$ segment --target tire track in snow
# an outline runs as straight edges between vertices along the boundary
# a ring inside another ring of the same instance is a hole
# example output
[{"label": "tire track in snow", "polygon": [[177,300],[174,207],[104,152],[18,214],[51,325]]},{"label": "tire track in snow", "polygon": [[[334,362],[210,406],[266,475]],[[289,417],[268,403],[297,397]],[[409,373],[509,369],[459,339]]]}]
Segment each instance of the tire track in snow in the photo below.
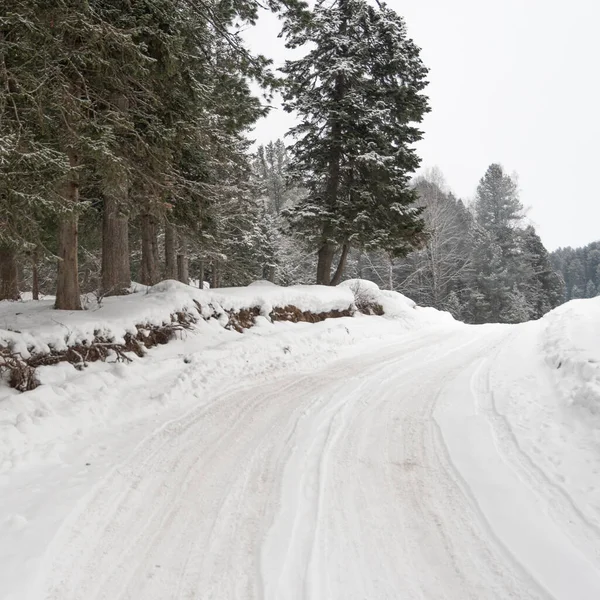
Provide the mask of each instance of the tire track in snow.
[{"label": "tire track in snow", "polygon": [[[475,384],[477,400],[482,411],[487,417],[495,432],[499,447],[517,471],[524,482],[535,483],[531,487],[543,496],[544,503],[556,522],[561,524],[575,545],[581,545],[586,554],[595,556],[600,565],[600,527],[589,519],[579,508],[574,500],[563,487],[552,479],[548,475],[521,446],[517,437],[508,419],[498,409],[498,399],[503,395],[509,393],[502,373],[497,372],[510,346],[503,346],[485,363],[485,367],[479,374],[479,383]],[[532,351],[532,355],[540,368],[536,375],[536,385],[531,387],[538,389],[538,393],[552,393],[547,380],[542,378],[539,373],[547,373],[548,369],[538,353]],[[511,337],[510,343],[522,344],[521,335],[524,331],[521,327]],[[511,382],[511,390],[516,383]]]},{"label": "tire track in snow", "polygon": [[461,486],[440,446],[432,415],[440,390],[490,348],[487,330],[467,328],[418,336],[365,357],[342,360],[308,375],[282,378],[270,383],[232,391],[162,428],[139,445],[135,453],[102,482],[65,526],[52,551],[58,559],[48,585],[48,600],[136,600],[265,598],[269,600],[307,599],[469,599],[542,598],[538,588],[506,557]]},{"label": "tire track in snow", "polygon": [[[593,553],[582,553],[570,543],[573,533],[571,518],[575,514],[567,498],[557,495],[558,489],[551,485],[543,473],[534,466],[513,442],[514,436],[495,409],[490,382],[490,372],[497,367],[500,353],[509,348],[515,334],[514,329],[507,340],[469,368],[444,392],[447,396],[446,401],[441,403],[435,416],[442,430],[441,442],[465,491],[472,497],[490,532],[509,559],[515,562],[550,597],[560,600],[596,600],[600,595],[600,572],[590,559]],[[459,390],[467,390],[471,391],[459,399]],[[565,520],[564,513],[571,515]]]},{"label": "tire track in snow", "polygon": [[[138,556],[152,552],[161,536],[172,534],[172,519],[182,508],[179,499],[182,491],[184,498],[193,476],[202,477],[201,471],[222,462],[239,433],[256,419],[268,404],[277,406],[279,398],[293,388],[302,387],[302,380],[307,378],[288,378],[274,385],[259,386],[256,391],[236,391],[164,427],[139,446],[133,457],[99,485],[89,502],[80,509],[80,517],[72,519],[61,549],[59,540],[53,552],[62,556],[56,577],[58,582],[52,584],[48,597],[62,600],[68,598],[109,598],[134,597],[126,590],[131,582],[140,576],[139,572],[131,574],[131,566],[128,561],[140,562]],[[211,531],[230,494],[231,483],[222,487],[218,505],[211,507],[212,517],[207,519],[193,507],[189,507],[188,519],[204,517],[200,530],[208,544],[214,535]],[[350,366],[345,372],[328,375],[334,383],[339,375],[350,376],[353,370]],[[230,459],[231,468],[224,479],[235,480],[236,468]],[[195,449],[196,439],[206,431],[210,434]],[[290,416],[285,405],[281,406],[284,424]],[[376,368],[382,359],[378,357],[368,361]],[[233,462],[240,458],[244,461],[249,456],[245,454],[233,456]],[[315,400],[307,384],[309,405]],[[153,584],[161,579],[161,573],[153,573]],[[412,345],[426,345],[428,338],[423,338]],[[210,553],[202,552],[202,560],[206,561]],[[218,427],[211,431],[211,422],[218,422]],[[212,519],[213,526],[207,529],[206,522]],[[189,521],[182,525],[184,533],[188,527]],[[293,404],[295,398],[291,395],[288,404]],[[398,349],[392,349],[392,354],[398,354]],[[222,431],[228,419],[231,423]]]},{"label": "tire track in snow", "polygon": [[[282,577],[278,587],[267,589],[267,599],[326,598],[501,598],[539,598],[543,596],[535,584],[509,563],[496,547],[489,548],[489,539],[477,527],[479,518],[465,503],[465,498],[453,479],[444,476],[450,469],[446,464],[426,463],[439,456],[434,441],[435,428],[430,417],[438,390],[448,376],[448,360],[451,365],[450,376],[464,368],[465,355],[456,352],[462,345],[446,339],[439,348],[414,355],[409,368],[384,365],[376,378],[369,381],[370,388],[363,398],[345,406],[355,414],[346,414],[328,450],[328,471],[333,474],[328,482],[319,527],[313,541],[316,554],[311,564],[313,586],[307,594],[297,581],[286,578],[279,562],[276,570]],[[288,512],[281,511],[268,535],[272,539],[285,538]],[[457,513],[466,512],[468,516],[449,528],[447,500],[450,492]],[[392,414],[401,425],[403,435],[381,435],[382,424],[386,429]],[[475,346],[468,355],[475,359],[487,342],[476,344],[480,335],[467,336],[463,347]],[[277,559],[277,544],[273,541],[263,549],[263,562]],[[402,456],[392,460],[385,454],[392,441],[400,442]],[[431,366],[439,362],[445,363],[442,372],[431,377]],[[289,464],[284,475],[291,479],[298,470],[298,465]],[[472,551],[466,562],[462,556],[461,541]],[[409,468],[398,477],[398,466]],[[270,573],[263,570],[263,579],[270,580]],[[349,455],[357,457],[351,465],[348,460]],[[402,561],[412,563],[403,569]],[[395,534],[396,529],[403,531],[402,536]],[[350,500],[358,495],[359,499],[354,503]]]}]

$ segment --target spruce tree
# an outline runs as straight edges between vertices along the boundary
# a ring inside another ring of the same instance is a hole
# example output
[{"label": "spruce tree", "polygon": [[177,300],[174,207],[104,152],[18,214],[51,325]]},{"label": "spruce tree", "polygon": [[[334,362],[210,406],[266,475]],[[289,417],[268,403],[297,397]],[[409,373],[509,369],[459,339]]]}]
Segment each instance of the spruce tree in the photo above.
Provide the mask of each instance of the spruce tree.
[{"label": "spruce tree", "polygon": [[475,322],[516,322],[539,318],[562,302],[564,295],[564,283],[551,264],[550,258],[533,226],[522,227],[523,208],[519,199],[516,182],[504,172],[500,165],[492,164],[480,181],[474,206],[476,225],[475,243],[472,250],[472,268],[464,295],[468,298],[468,318]]},{"label": "spruce tree", "polygon": [[[19,197],[19,204],[25,205],[32,199],[35,203],[28,219],[45,226],[52,215],[56,216],[58,270],[55,307],[65,309],[80,309],[78,254],[78,233],[80,213],[90,205],[80,192],[89,188],[94,172],[108,172],[107,165],[117,162],[115,135],[123,126],[123,112],[114,109],[141,59],[141,53],[130,36],[107,18],[105,2],[80,0],[59,0],[52,3],[37,1],[16,4],[2,22],[2,56],[10,84],[1,91],[8,96],[11,113],[10,120],[19,125],[19,144],[8,153],[16,161],[26,148],[30,164],[26,174],[8,188],[6,196]],[[26,228],[19,222],[16,226],[17,236],[33,242],[36,250],[40,247],[41,234]],[[38,175],[33,173],[33,167],[46,159]],[[53,213],[46,218],[43,213]]]},{"label": "spruce tree", "polygon": [[478,185],[474,208],[477,230],[472,251],[473,274],[468,285],[469,290],[468,311],[474,323],[513,321],[516,314],[523,316],[528,310],[514,311],[513,305],[523,292],[518,287],[521,270],[518,227],[522,218],[522,205],[519,200],[516,182],[504,172],[500,165],[492,163]]},{"label": "spruce tree", "polygon": [[[550,256],[554,268],[561,274],[564,279],[566,288],[566,300],[576,297],[580,297],[581,291],[586,289],[590,280],[596,289],[600,290],[600,242],[593,242],[581,248],[560,248],[553,252]],[[577,296],[572,292],[575,287],[576,289]]]},{"label": "spruce tree", "polygon": [[593,298],[597,296],[598,294],[597,289],[593,281],[589,280],[586,286],[586,292],[585,294],[586,298]]},{"label": "spruce tree", "polygon": [[552,266],[548,253],[541,240],[532,226],[528,226],[521,234],[521,244],[520,261],[522,265],[522,272],[520,276],[527,304],[530,309],[530,318],[536,319],[541,317],[546,313],[560,304],[564,301],[565,293],[564,283],[560,275],[556,273]]},{"label": "spruce tree", "polygon": [[275,142],[269,142],[266,147],[261,145],[257,150],[254,165],[254,171],[258,181],[258,185],[259,193],[266,198],[268,205],[268,209],[276,215],[280,214],[287,200],[286,187],[287,168],[289,160],[286,147],[282,140],[279,139]]},{"label": "spruce tree", "polygon": [[[284,92],[284,109],[299,113],[301,123],[291,130],[296,140],[292,147],[292,166],[306,187],[308,195],[289,212],[293,227],[311,239],[318,249],[317,284],[335,283],[340,279],[349,248],[355,246],[381,249],[394,256],[405,255],[421,237],[423,223],[415,206],[415,193],[409,186],[409,176],[420,164],[412,145],[422,137],[415,123],[419,123],[427,109],[427,99],[422,92],[426,85],[426,69],[419,58],[419,49],[408,37],[403,19],[382,3],[372,6],[364,0],[341,0],[334,3],[318,2],[308,23],[289,18],[285,27],[288,48],[298,48],[310,43],[312,48],[302,59],[286,62],[283,72],[286,76]],[[331,270],[336,248],[340,250],[340,263],[332,281]]]},{"label": "spruce tree", "polygon": [[580,299],[585,297],[585,291],[581,289],[578,285],[574,285],[571,292],[571,299]]},{"label": "spruce tree", "polygon": [[525,293],[514,283],[513,287],[506,296],[505,303],[500,313],[499,321],[505,323],[510,323],[514,324],[524,322],[530,319],[531,314]]},{"label": "spruce tree", "polygon": [[462,316],[463,308],[461,302],[457,293],[453,289],[445,300],[444,309],[451,313],[453,317],[460,320]]},{"label": "spruce tree", "polygon": [[509,270],[503,259],[502,249],[490,233],[480,226],[476,226],[473,235],[474,242],[472,247],[471,266],[471,274],[467,281],[465,292],[465,316],[469,322],[478,324],[493,322],[501,322],[512,302],[512,285],[508,284],[510,277]]},{"label": "spruce tree", "polygon": [[505,174],[500,164],[492,164],[488,168],[484,176],[479,182],[475,204],[476,217],[479,224],[494,235],[494,238],[500,241],[506,230],[514,228],[522,218],[523,207],[518,197],[518,188],[516,183],[509,175]]},{"label": "spruce tree", "polygon": [[41,245],[45,230],[49,228],[61,210],[60,185],[69,168],[65,155],[54,145],[48,143],[44,136],[48,127],[44,97],[45,89],[39,82],[42,74],[47,84],[52,78],[52,70],[44,67],[44,63],[50,60],[43,40],[45,31],[49,29],[49,18],[41,25],[39,17],[40,3],[25,3],[7,0],[0,15],[0,255],[0,300],[19,298],[17,275],[18,261]]}]

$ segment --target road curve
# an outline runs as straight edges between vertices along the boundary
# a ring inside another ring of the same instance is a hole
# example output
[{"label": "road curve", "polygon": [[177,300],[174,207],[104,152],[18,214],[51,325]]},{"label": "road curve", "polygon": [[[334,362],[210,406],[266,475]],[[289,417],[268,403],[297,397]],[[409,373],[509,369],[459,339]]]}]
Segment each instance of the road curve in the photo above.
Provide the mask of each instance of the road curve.
[{"label": "road curve", "polygon": [[406,342],[328,365],[308,375],[289,375],[261,385],[236,389],[155,431],[87,497],[65,523],[49,554],[54,558],[46,583],[47,600],[315,599],[432,600],[538,599],[551,597],[493,532],[467,484],[455,468],[433,415],[440,397],[458,380],[483,358],[493,355],[509,336],[508,328],[468,327],[423,335]]}]

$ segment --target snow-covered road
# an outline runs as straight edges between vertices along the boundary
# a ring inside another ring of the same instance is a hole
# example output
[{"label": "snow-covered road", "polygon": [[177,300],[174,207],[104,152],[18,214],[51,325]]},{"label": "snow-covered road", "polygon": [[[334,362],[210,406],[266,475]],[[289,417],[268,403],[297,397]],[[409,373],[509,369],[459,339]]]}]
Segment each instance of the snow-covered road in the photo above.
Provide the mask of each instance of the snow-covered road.
[{"label": "snow-covered road", "polygon": [[47,553],[40,583],[28,598],[61,600],[284,599],[516,599],[597,600],[600,596],[599,535],[593,524],[548,479],[535,472],[512,435],[509,424],[495,412],[489,384],[511,346],[531,337],[524,328],[484,326],[422,331],[393,344],[317,367],[309,375],[288,374],[266,383],[239,386],[169,422],[146,437],[70,511]]}]

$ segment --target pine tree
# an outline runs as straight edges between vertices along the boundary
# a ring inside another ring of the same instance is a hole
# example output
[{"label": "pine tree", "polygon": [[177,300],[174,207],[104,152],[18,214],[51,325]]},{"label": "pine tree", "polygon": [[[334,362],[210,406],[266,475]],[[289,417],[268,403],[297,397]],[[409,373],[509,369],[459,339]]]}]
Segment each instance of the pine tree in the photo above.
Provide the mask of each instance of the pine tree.
[{"label": "pine tree", "polygon": [[575,296],[572,289],[577,288],[576,293],[580,295],[582,290],[587,289],[587,282],[592,281],[596,289],[600,289],[600,242],[592,242],[586,246],[579,248],[560,248],[553,252],[550,256],[554,268],[561,273],[564,279],[566,288],[566,300],[580,296]]},{"label": "pine tree", "polygon": [[510,176],[506,175],[500,165],[492,163],[479,183],[474,207],[477,230],[472,252],[472,263],[473,273],[468,284],[468,314],[474,323],[493,322],[513,322],[517,315],[529,317],[531,309],[528,305],[516,311],[513,306],[517,298],[521,299],[522,291],[518,285],[522,278],[522,268],[519,225],[522,218],[522,206],[518,198],[517,185]]},{"label": "pine tree", "polygon": [[525,293],[518,288],[516,284],[514,284],[512,289],[506,296],[506,301],[500,314],[500,321],[504,323],[510,323],[514,324],[527,321],[530,317],[530,310]]},{"label": "pine tree", "polygon": [[474,232],[471,262],[471,275],[467,282],[467,286],[464,292],[465,300],[465,306],[464,310],[467,321],[475,323],[503,322],[503,316],[512,302],[512,286],[507,285],[510,277],[507,267],[504,263],[502,249],[489,232],[477,225]]},{"label": "pine tree", "polygon": [[[335,283],[340,279],[350,246],[380,248],[395,256],[405,255],[421,237],[423,223],[415,206],[415,192],[409,188],[409,176],[418,166],[419,160],[411,144],[421,139],[421,132],[412,124],[420,122],[427,109],[427,99],[423,94],[427,72],[419,57],[419,50],[407,36],[405,24],[401,17],[381,3],[373,7],[364,0],[341,0],[333,4],[318,3],[308,24],[289,18],[284,29],[290,49],[312,44],[312,49],[301,59],[287,62],[283,70],[286,76],[284,95],[285,109],[299,113],[302,122],[291,131],[297,140],[292,147],[292,167],[306,186],[307,196],[289,212],[293,226],[314,242],[318,249],[317,284]],[[336,248],[340,248],[340,262],[332,281],[331,270]]]},{"label": "pine tree", "polygon": [[509,176],[505,174],[502,167],[498,164],[492,164],[488,168],[484,176],[479,182],[475,204],[476,217],[480,226],[491,232],[499,242],[506,233],[506,230],[514,228],[522,218],[523,207],[518,197],[518,190],[516,182]]},{"label": "pine tree", "polygon": [[42,25],[39,18],[40,3],[25,3],[7,0],[0,15],[0,250],[2,256],[0,272],[0,300],[19,298],[17,275],[18,269],[17,261],[40,245],[46,226],[54,220],[61,209],[59,187],[69,168],[65,155],[55,146],[47,143],[44,136],[46,131],[44,94],[46,90],[40,84],[40,74],[44,74],[47,84],[52,78],[52,70],[47,68],[48,57],[43,40],[49,28],[47,18]]},{"label": "pine tree", "polygon": [[586,298],[593,298],[597,296],[598,294],[597,289],[593,281],[589,280],[586,286],[586,290],[585,294]]},{"label": "pine tree", "polygon": [[547,312],[563,302],[565,295],[564,283],[561,278],[552,267],[549,255],[542,242],[532,226],[528,226],[521,234],[521,244],[520,261],[523,269],[520,278],[525,295],[527,304],[530,308],[530,318],[536,319],[541,317]]}]

